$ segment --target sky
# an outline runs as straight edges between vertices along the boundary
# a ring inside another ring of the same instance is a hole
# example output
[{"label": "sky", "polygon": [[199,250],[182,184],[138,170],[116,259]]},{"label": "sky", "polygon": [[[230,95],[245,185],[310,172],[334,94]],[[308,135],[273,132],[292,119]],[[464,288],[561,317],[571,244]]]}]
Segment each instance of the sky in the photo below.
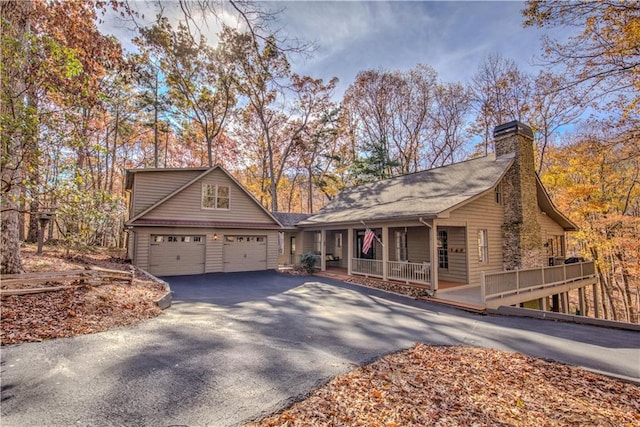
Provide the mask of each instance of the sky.
[{"label": "sky", "polygon": [[[420,63],[432,66],[444,82],[469,82],[482,60],[490,54],[499,53],[506,58],[515,60],[521,70],[536,73],[538,68],[534,64],[540,62],[542,30],[534,28],[523,28],[521,12],[525,3],[512,1],[332,1],[273,1],[264,3],[266,7],[282,10],[274,27],[290,37],[314,43],[315,49],[310,57],[296,56],[291,58],[293,72],[327,80],[337,76],[340,81],[335,95],[338,99],[360,71],[373,69],[386,70],[408,70]],[[128,40],[132,35],[112,21],[101,26],[105,31],[116,35],[126,48],[131,46]],[[154,15],[148,3],[139,0],[134,4],[149,17]],[[167,14],[180,15],[174,3],[168,2]],[[215,25],[209,31],[216,33]]]},{"label": "sky", "polygon": [[420,63],[431,65],[437,72],[440,79],[446,82],[468,82],[475,73],[483,58],[496,52],[516,61],[521,69],[532,71],[535,58],[541,51],[540,30],[522,27],[521,2],[359,2],[320,2],[283,2],[282,21],[285,29],[290,35],[315,42],[317,48],[312,58],[294,58],[294,68],[297,72],[324,78],[339,77],[342,90],[354,81],[358,72],[370,69],[408,70]]}]

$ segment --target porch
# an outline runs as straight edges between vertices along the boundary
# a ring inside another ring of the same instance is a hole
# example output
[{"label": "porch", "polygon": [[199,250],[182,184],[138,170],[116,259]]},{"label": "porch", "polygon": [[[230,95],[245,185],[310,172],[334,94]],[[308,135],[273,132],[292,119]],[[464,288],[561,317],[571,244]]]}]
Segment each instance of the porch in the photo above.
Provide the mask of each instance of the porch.
[{"label": "porch", "polygon": [[[438,249],[435,241],[431,236],[430,223],[417,221],[412,223],[381,224],[376,227],[351,227],[304,231],[301,237],[303,241],[303,252],[315,253],[318,261],[316,265],[322,272],[338,268],[344,270],[349,277],[354,275],[414,284],[432,290],[437,287],[437,267],[432,264],[432,253],[437,253]],[[367,233],[369,233],[369,243],[367,243]]]}]

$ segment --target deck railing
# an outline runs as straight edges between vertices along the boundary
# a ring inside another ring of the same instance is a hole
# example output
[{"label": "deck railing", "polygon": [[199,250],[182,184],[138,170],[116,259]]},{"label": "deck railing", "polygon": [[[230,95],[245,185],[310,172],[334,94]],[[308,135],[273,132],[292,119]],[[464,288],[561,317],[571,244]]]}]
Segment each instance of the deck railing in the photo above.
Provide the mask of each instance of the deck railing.
[{"label": "deck railing", "polygon": [[383,277],[383,260],[368,259],[358,258],[352,258],[352,273],[357,274],[365,275],[366,276]]},{"label": "deck railing", "polygon": [[525,292],[563,285],[572,282],[595,277],[595,262],[587,262],[530,269],[514,270],[490,273],[482,272],[481,283],[481,288],[482,300],[485,301],[496,298],[500,298]]},{"label": "deck railing", "polygon": [[424,284],[430,284],[430,263],[416,263],[397,261],[388,261],[388,278],[391,279]]},{"label": "deck railing", "polygon": [[[430,263],[417,263],[393,261],[387,261],[387,278],[389,279],[422,284],[430,284]],[[383,278],[384,276],[383,267],[384,265],[382,260],[378,260],[357,258],[352,258],[352,273],[362,275]]]}]

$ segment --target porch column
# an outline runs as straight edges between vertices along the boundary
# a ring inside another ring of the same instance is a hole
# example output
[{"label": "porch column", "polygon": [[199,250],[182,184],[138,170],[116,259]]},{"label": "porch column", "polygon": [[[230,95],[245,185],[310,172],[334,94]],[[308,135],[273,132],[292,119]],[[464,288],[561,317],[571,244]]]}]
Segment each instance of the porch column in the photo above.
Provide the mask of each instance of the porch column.
[{"label": "porch column", "polygon": [[347,231],[347,263],[348,275],[352,275],[352,268],[353,248],[354,244],[353,239],[353,228],[348,228]]},{"label": "porch column", "polygon": [[585,301],[585,287],[580,287],[582,288],[578,288],[579,306],[580,314],[581,316],[585,316],[585,310],[586,306]]},{"label": "porch column", "polygon": [[435,218],[432,223],[432,226],[429,230],[430,249],[431,271],[431,288],[434,293],[438,290],[438,264],[437,241],[437,226]]},{"label": "porch column", "polygon": [[321,233],[321,271],[326,271],[326,230],[322,228]]},{"label": "porch column", "polygon": [[560,295],[560,300],[561,308],[560,312],[564,314],[568,314],[569,310],[568,297],[568,292],[562,292]]},{"label": "porch column", "polygon": [[594,314],[595,318],[600,318],[600,312],[598,302],[597,285],[593,283],[592,288],[593,296],[594,310]]},{"label": "porch column", "polygon": [[388,240],[388,226],[383,224],[382,229],[382,246],[383,276],[383,280],[387,281],[388,277],[388,266],[389,256],[388,247],[389,249]]},{"label": "porch column", "polygon": [[544,311],[548,311],[548,301],[547,297],[544,297],[539,299],[539,306],[540,310]]}]

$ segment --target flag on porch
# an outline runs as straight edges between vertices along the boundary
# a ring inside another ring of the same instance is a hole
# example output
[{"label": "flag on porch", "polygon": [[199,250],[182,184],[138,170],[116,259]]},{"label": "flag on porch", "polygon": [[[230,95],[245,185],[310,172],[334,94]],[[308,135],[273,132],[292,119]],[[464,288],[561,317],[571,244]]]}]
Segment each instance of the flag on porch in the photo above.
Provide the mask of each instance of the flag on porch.
[{"label": "flag on porch", "polygon": [[375,233],[371,230],[367,229],[365,233],[363,242],[362,251],[363,254],[367,254],[370,250],[372,246],[373,241],[375,237]]}]

